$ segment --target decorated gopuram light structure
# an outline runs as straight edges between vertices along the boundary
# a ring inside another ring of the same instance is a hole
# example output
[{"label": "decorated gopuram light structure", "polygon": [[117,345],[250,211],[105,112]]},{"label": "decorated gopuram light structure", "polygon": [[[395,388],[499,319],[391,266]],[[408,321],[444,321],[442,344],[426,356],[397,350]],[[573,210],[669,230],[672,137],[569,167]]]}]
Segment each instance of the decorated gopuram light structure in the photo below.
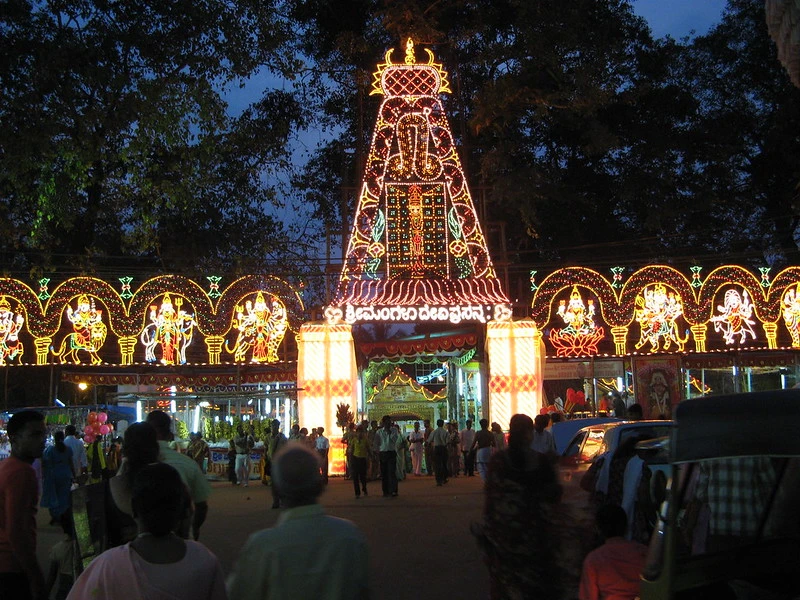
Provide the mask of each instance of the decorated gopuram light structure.
[{"label": "decorated gopuram light structure", "polygon": [[[683,398],[704,394],[785,387],[796,382],[800,344],[800,267],[789,267],[772,276],[766,266],[756,274],[736,264],[719,267],[705,275],[701,266],[690,267],[688,274],[666,265],[651,265],[629,273],[622,267],[613,267],[607,275],[584,267],[569,267],[553,272],[538,282],[532,273],[532,320],[542,331],[548,358],[544,376],[548,380],[589,380],[605,382],[609,387],[631,391],[644,407],[648,417],[670,416],[674,405]],[[754,371],[768,372],[773,380],[752,381]]]},{"label": "decorated gopuram light structure", "polygon": [[[514,321],[508,298],[497,277],[453,139],[440,95],[450,92],[448,74],[427,47],[422,54],[408,38],[404,55],[396,62],[390,49],[374,73],[371,94],[383,96],[375,125],[335,300],[325,311],[325,322],[302,325],[298,346],[298,402],[301,420],[332,425],[336,406],[346,402],[357,415],[360,396],[352,327],[367,323],[425,323],[455,328],[465,323],[485,327],[486,348],[489,359],[486,416],[506,425],[514,412],[535,412],[539,409],[541,383],[540,336],[532,320]],[[424,354],[431,339],[406,343],[408,356]],[[476,335],[466,334],[447,341],[468,351],[468,339],[477,344]],[[388,415],[392,408],[381,406]]]}]

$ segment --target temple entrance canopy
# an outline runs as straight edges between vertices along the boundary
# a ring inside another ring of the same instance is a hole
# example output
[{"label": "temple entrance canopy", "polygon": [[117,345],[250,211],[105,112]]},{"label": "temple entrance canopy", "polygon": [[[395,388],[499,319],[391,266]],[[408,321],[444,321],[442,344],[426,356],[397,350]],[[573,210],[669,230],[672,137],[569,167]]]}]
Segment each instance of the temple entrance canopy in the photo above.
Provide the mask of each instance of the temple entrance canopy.
[{"label": "temple entrance canopy", "polygon": [[370,391],[366,402],[367,410],[370,419],[380,421],[384,415],[390,415],[395,421],[428,420],[434,423],[444,409],[446,400],[446,391],[435,393],[413,380],[400,369],[396,367],[393,372],[382,381],[381,386]]},{"label": "temple entrance canopy", "polygon": [[[489,378],[482,381],[482,392],[489,397],[482,414],[506,426],[512,413],[538,411],[541,381],[537,350],[540,336],[531,322],[513,323],[510,303],[496,274],[455,146],[440,95],[450,92],[448,76],[429,49],[424,49],[425,60],[420,61],[412,40],[407,40],[403,59],[393,62],[393,50],[388,51],[374,74],[371,94],[382,96],[335,300],[325,311],[326,322],[308,327],[357,328],[365,324],[423,324],[441,329],[470,326],[488,340]],[[301,419],[304,408],[331,405],[333,398],[316,396],[303,389],[298,398]],[[358,414],[363,395],[354,391],[351,398],[353,414]],[[515,342],[519,330],[526,342]],[[459,391],[449,390],[451,401]],[[298,348],[301,358],[304,351],[302,342]],[[527,351],[514,354],[525,344]]]}]

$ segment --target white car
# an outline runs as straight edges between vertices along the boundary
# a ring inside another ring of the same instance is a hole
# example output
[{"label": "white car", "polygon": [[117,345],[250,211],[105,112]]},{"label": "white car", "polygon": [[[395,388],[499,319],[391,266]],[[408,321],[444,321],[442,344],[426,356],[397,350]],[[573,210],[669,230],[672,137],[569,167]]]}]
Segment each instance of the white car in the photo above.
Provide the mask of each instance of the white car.
[{"label": "white car", "polygon": [[[617,450],[624,442],[632,437],[649,440],[669,436],[674,425],[672,421],[656,420],[641,420],[639,421],[620,421],[594,424],[582,428],[572,437],[559,458],[560,478],[567,494],[573,494],[580,490],[579,482],[596,458],[608,452],[609,462]],[[654,452],[652,458],[647,461],[651,469],[667,468],[667,458],[665,453]]]}]

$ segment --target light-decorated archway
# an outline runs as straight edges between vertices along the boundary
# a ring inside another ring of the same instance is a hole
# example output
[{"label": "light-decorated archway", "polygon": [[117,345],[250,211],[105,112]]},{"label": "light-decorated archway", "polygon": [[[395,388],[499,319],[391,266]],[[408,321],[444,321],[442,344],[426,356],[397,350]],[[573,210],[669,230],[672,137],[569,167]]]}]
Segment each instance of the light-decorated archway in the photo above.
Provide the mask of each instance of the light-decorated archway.
[{"label": "light-decorated archway", "polygon": [[692,267],[689,276],[667,265],[650,265],[626,275],[626,270],[620,267],[611,269],[609,278],[589,268],[573,267],[561,269],[546,276],[535,288],[531,312],[534,323],[543,331],[548,354],[561,358],[612,355],[719,352],[734,349],[767,350],[800,349],[800,267],[787,267],[771,278],[769,268],[762,268],[758,275],[741,266],[729,265],[715,268],[705,277],[700,266]]},{"label": "light-decorated archway", "polygon": [[156,366],[242,364],[267,364],[280,362],[279,350],[287,332],[297,332],[304,317],[303,301],[295,288],[284,280],[270,276],[247,276],[239,278],[220,290],[221,277],[208,277],[208,290],[191,279],[176,275],[161,275],[135,285],[130,277],[120,277],[116,285],[94,277],[73,277],[55,286],[51,293],[49,279],[40,280],[38,294],[22,280],[0,277],[0,365],[11,364],[129,365],[148,364]]}]

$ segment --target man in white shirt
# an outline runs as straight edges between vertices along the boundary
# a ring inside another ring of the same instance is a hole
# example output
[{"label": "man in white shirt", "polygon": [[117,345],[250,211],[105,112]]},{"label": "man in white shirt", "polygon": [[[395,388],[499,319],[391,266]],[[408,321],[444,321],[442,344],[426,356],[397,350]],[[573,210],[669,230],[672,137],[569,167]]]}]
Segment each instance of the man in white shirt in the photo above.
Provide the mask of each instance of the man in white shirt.
[{"label": "man in white shirt", "polygon": [[420,425],[419,421],[414,421],[414,430],[409,434],[408,438],[412,460],[412,469],[415,476],[421,476],[422,474],[421,470],[423,453],[424,453],[424,441],[425,435],[420,429]]},{"label": "man in white shirt", "polygon": [[75,473],[79,483],[83,484],[86,480],[86,475],[88,471],[88,463],[86,450],[82,439],[77,437],[77,431],[75,426],[71,424],[65,428],[65,437],[64,442],[72,451],[73,473]]},{"label": "man in white shirt", "polygon": [[330,446],[328,438],[323,435],[324,431],[324,427],[318,427],[317,429],[318,435],[315,441],[316,450],[319,456],[321,463],[321,472],[323,477],[323,481],[326,485],[328,482],[328,458]]},{"label": "man in white shirt", "polygon": [[237,478],[237,484],[248,488],[250,473],[252,468],[252,464],[250,456],[251,452],[255,445],[254,437],[245,431],[243,425],[239,424],[237,430],[237,436],[234,437],[234,445],[236,454],[235,471]]},{"label": "man in white shirt", "polygon": [[391,418],[387,415],[382,418],[382,425],[381,429],[377,431],[375,438],[375,445],[380,458],[383,497],[391,496],[395,498],[398,494],[398,488],[396,467],[397,463],[397,449],[401,442],[401,437],[397,430],[392,425]]},{"label": "man in white shirt", "polygon": [[250,536],[242,549],[232,574],[227,583],[228,597],[238,600],[257,600],[286,598],[340,600],[350,599],[365,600],[369,597],[369,564],[367,543],[363,534],[352,522],[327,515],[317,501],[324,488],[317,456],[314,452],[300,444],[290,444],[277,453],[272,465],[273,482],[277,487],[285,509],[275,527],[257,532]]},{"label": "man in white shirt", "polygon": [[465,423],[466,427],[460,433],[460,440],[464,462],[464,469],[465,475],[472,477],[474,476],[475,464],[475,455],[472,448],[476,433],[472,426],[472,422],[469,418]]},{"label": "man in white shirt", "polygon": [[447,431],[444,428],[444,419],[438,419],[436,428],[429,437],[428,441],[433,448],[435,464],[435,469],[436,485],[441,486],[448,482],[448,469],[447,465],[448,459],[447,445],[449,438]]}]

